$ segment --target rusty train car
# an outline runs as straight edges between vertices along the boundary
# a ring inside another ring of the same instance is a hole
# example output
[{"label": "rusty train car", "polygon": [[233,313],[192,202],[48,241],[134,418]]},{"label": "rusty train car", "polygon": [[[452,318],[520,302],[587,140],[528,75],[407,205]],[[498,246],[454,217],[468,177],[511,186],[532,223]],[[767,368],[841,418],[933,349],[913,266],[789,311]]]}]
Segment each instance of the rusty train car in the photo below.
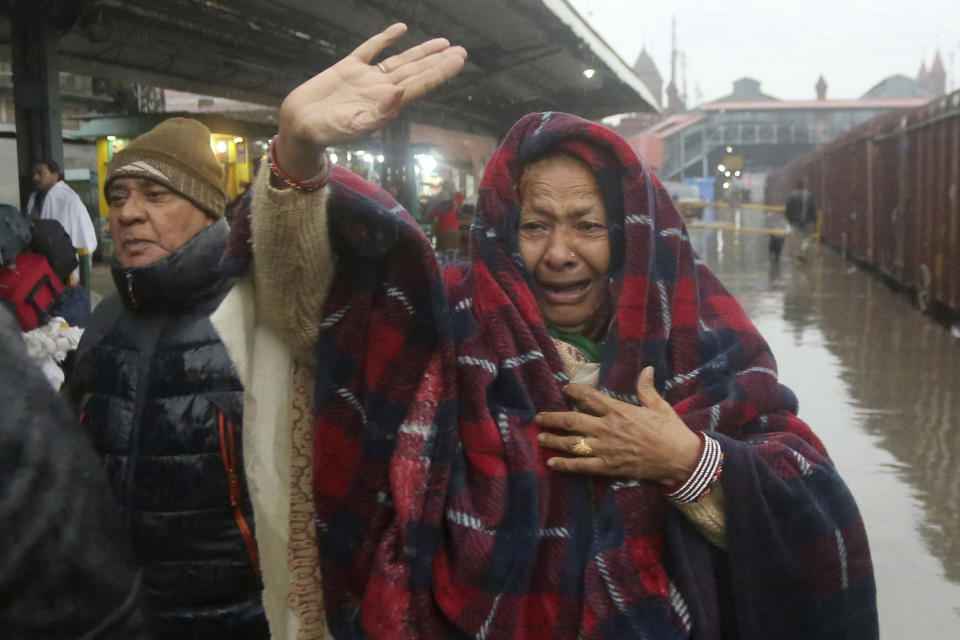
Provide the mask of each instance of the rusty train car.
[{"label": "rusty train car", "polygon": [[766,183],[767,204],[783,204],[789,192],[802,182],[812,192],[823,214],[822,241],[841,250],[855,260],[872,267],[898,283],[917,292],[919,303],[945,308],[951,315],[960,315],[960,91],[935,99],[918,109],[886,113],[799,158],[768,176]]}]

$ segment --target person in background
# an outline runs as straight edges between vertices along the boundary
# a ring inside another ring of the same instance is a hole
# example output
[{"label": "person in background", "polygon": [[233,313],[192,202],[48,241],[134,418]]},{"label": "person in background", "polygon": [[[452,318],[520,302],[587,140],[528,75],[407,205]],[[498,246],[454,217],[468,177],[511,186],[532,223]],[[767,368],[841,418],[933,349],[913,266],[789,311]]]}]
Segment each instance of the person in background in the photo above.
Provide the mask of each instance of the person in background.
[{"label": "person in background", "polygon": [[3,640],[59,640],[67,637],[94,640],[143,640],[143,618],[140,611],[141,579],[131,552],[128,536],[95,455],[66,402],[57,395],[26,353],[20,326],[6,308],[0,307],[0,436],[0,629]]},{"label": "person in background", "polygon": [[[86,249],[91,258],[98,245],[96,233],[88,211],[77,193],[63,181],[62,172],[58,164],[53,159],[45,159],[36,163],[33,168],[33,180],[36,190],[28,197],[27,212],[32,219],[50,219],[58,221],[70,237],[73,246],[77,249]],[[71,277],[74,283],[79,282],[79,267],[72,272]]]},{"label": "person in background", "polygon": [[[738,303],[696,256],[671,197],[624,139],[596,123],[559,112],[530,113],[515,124],[485,167],[471,237],[471,261],[439,270],[420,228],[387,193],[328,161],[327,147],[368,136],[395,117],[400,107],[457,74],[467,53],[439,38],[375,62],[382,50],[406,33],[399,23],[372,37],[347,57],[292,91],[282,103],[280,129],[255,185],[247,236],[237,224],[223,266],[247,274],[213,317],[245,377],[258,441],[255,504],[271,517],[264,539],[268,608],[276,639],[299,637],[280,626],[304,613],[290,595],[314,591],[333,636],[358,638],[755,639],[876,639],[876,593],[867,539],[857,506],[816,435],[797,415],[797,398],[780,383],[771,350]],[[314,523],[315,538],[294,533],[302,521]],[[289,570],[291,556],[310,571]]]},{"label": "person in background", "polygon": [[464,195],[460,192],[455,191],[452,182],[446,181],[442,184],[439,194],[431,201],[428,207],[425,221],[436,221],[435,228],[436,232],[438,261],[441,266],[456,260],[460,242],[458,215],[459,206],[464,201]]},{"label": "person in background", "polygon": [[799,246],[795,257],[801,261],[805,261],[808,257],[816,228],[817,222],[817,207],[813,196],[806,187],[804,180],[796,182],[795,189],[788,195],[785,205],[785,215],[788,222],[799,238]]},{"label": "person in background", "polygon": [[144,576],[144,604],[152,632],[160,639],[265,640],[269,637],[261,603],[254,524],[246,488],[242,451],[242,385],[209,317],[233,284],[219,274],[217,267],[228,235],[221,167],[210,148],[210,131],[196,120],[173,117],[136,139],[112,158],[103,183],[116,250],[112,273],[118,292],[100,303],[82,337],[68,381],[71,397],[104,464],[113,492],[130,525],[133,547]]}]

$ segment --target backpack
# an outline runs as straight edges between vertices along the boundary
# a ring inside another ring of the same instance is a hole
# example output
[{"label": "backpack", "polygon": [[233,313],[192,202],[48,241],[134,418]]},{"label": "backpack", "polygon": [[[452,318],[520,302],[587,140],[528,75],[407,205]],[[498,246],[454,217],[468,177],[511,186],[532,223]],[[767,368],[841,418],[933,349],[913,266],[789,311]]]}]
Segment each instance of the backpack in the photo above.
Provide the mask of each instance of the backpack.
[{"label": "backpack", "polygon": [[62,283],[68,283],[71,274],[78,265],[77,253],[69,235],[58,220],[48,219],[34,220],[30,245],[30,251],[44,256],[56,275]]},{"label": "backpack", "polygon": [[29,331],[34,329],[50,317],[49,310],[63,290],[63,285],[54,273],[44,256],[26,252],[19,252],[13,265],[0,267],[0,295],[15,303],[17,319],[23,331]]},{"label": "backpack", "polygon": [[67,286],[49,308],[49,313],[51,317],[57,316],[61,317],[71,326],[85,328],[91,317],[90,298],[86,289],[81,286]]},{"label": "backpack", "polygon": [[12,264],[17,256],[28,244],[31,238],[30,221],[17,208],[10,205],[0,204],[0,266]]}]

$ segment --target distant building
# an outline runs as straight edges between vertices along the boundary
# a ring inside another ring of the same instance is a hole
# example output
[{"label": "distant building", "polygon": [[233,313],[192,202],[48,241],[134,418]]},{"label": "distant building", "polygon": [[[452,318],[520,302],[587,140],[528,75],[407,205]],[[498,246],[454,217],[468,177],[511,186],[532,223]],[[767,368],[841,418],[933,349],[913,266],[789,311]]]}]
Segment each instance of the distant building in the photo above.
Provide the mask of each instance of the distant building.
[{"label": "distant building", "polygon": [[[929,67],[922,63],[916,79],[901,75],[890,76],[873,87],[859,99],[833,100],[827,98],[828,83],[821,73],[814,87],[816,100],[784,101],[763,92],[760,81],[747,77],[736,80],[730,93],[687,112],[676,85],[676,54],[671,61],[671,80],[667,87],[663,114],[638,113],[624,115],[615,128],[664,180],[708,179],[720,177],[716,167],[735,156],[743,177],[751,176],[753,182],[763,179],[766,173],[786,164],[794,158],[832,140],[878,115],[892,110],[915,108],[946,91],[946,75],[939,51]],[[663,80],[644,48],[632,68],[660,101]],[[725,174],[720,182],[731,180]]]},{"label": "distant building", "polygon": [[918,107],[930,99],[925,96],[887,97],[882,95],[856,100],[830,100],[826,98],[827,81],[821,76],[816,84],[817,100],[784,101],[763,93],[759,82],[750,78],[741,78],[734,83],[733,93],[688,112],[671,115],[628,139],[663,180],[718,177],[717,165],[730,162],[731,155],[743,172],[759,177],[819,145],[829,142],[849,130],[878,115],[894,109]]},{"label": "distant building", "polygon": [[862,96],[866,99],[874,98],[879,99],[923,97],[933,98],[945,95],[946,91],[946,72],[938,50],[928,71],[925,62],[921,62],[916,78],[912,79],[902,74],[893,75],[881,81]]}]

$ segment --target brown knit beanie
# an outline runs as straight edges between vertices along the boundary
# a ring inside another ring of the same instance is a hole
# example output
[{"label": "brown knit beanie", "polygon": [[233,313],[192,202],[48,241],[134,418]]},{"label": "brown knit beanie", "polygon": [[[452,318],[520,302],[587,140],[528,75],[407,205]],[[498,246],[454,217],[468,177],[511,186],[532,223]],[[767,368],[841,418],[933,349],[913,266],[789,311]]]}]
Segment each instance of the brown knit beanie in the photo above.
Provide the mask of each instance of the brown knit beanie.
[{"label": "brown knit beanie", "polygon": [[186,118],[172,118],[162,122],[146,133],[136,138],[125,148],[113,156],[108,168],[104,189],[105,193],[113,180],[123,177],[131,177],[148,179],[163,185],[187,198],[212,218],[217,219],[224,215],[226,199],[222,184],[222,168],[210,146],[211,136],[209,129],[197,120]]}]

